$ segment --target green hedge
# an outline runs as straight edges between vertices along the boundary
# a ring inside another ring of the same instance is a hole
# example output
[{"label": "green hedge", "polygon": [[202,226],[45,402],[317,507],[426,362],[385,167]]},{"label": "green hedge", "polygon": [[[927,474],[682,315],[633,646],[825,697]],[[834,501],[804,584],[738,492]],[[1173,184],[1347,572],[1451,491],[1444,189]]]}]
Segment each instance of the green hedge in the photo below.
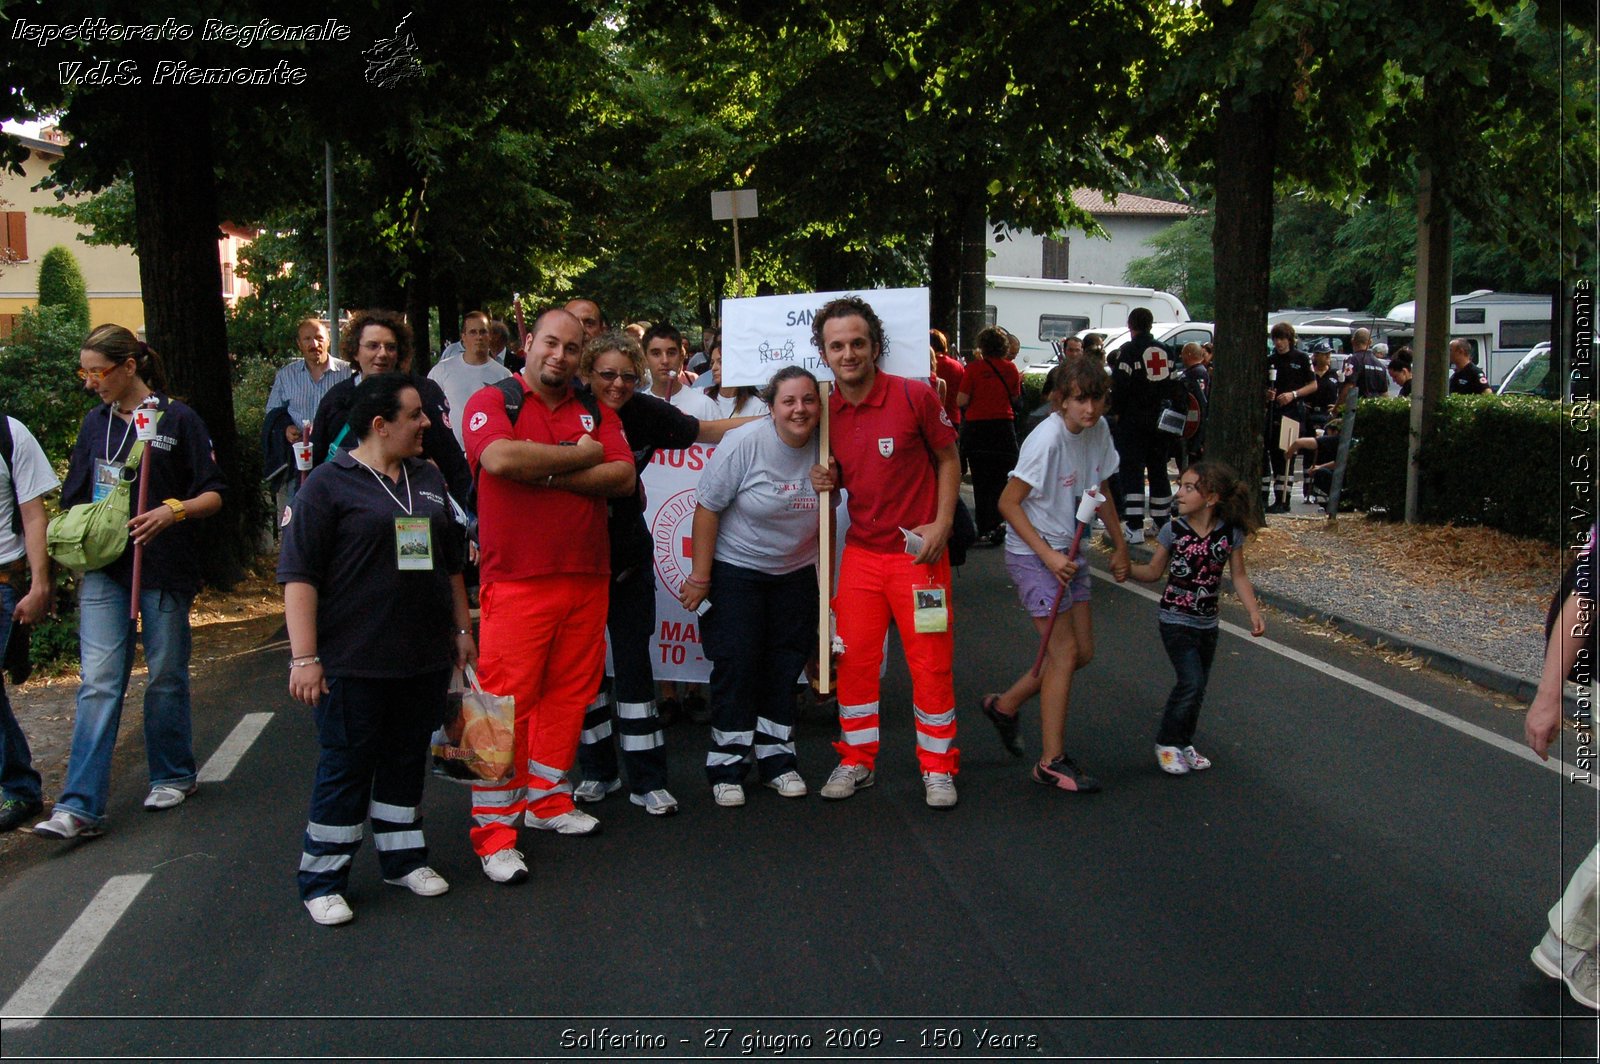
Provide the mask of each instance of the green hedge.
[{"label": "green hedge", "polygon": [[[1588,436],[1574,429],[1569,408],[1533,396],[1445,396],[1424,441],[1419,498],[1420,516],[1425,522],[1482,525],[1559,545],[1568,538],[1563,527],[1562,490],[1566,472],[1561,457],[1593,446]],[[1366,506],[1399,517],[1404,511],[1410,408],[1408,399],[1392,398],[1364,401],[1358,409],[1348,484]]]}]

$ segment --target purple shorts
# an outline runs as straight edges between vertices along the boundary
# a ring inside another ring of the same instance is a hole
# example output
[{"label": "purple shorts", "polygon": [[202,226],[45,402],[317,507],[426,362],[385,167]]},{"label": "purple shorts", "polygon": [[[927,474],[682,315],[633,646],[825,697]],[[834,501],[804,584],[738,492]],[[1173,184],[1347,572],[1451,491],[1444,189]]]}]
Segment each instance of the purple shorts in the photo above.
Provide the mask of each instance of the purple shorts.
[{"label": "purple shorts", "polygon": [[[1006,569],[1018,593],[1022,605],[1033,618],[1045,618],[1051,616],[1051,608],[1062,585],[1035,553],[1017,554],[1006,552],[1005,557]],[[1089,601],[1091,576],[1086,559],[1080,554],[1074,559],[1079,565],[1077,572],[1069,582],[1066,591],[1061,597],[1057,614],[1064,613],[1073,605]]]}]

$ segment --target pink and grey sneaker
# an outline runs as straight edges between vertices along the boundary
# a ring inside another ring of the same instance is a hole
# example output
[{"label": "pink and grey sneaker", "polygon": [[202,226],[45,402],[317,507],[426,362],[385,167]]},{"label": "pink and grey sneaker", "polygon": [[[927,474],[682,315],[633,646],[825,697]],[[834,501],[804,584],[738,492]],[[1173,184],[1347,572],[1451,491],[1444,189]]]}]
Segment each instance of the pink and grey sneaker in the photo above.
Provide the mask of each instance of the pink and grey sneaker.
[{"label": "pink and grey sneaker", "polygon": [[1047,763],[1036,763],[1033,769],[1032,776],[1035,782],[1061,790],[1080,793],[1097,793],[1101,788],[1099,781],[1081,770],[1067,755],[1064,754]]}]

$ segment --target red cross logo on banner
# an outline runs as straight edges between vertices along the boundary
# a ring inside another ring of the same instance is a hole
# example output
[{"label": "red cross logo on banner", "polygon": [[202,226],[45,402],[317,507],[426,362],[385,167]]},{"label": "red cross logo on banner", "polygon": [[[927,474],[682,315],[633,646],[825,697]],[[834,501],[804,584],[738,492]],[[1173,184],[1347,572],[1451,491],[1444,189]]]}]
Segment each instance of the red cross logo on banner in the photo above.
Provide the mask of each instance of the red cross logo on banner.
[{"label": "red cross logo on banner", "polygon": [[1164,349],[1156,346],[1151,346],[1144,351],[1143,362],[1149,380],[1156,381],[1164,380],[1169,376],[1171,364]]},{"label": "red cross logo on banner", "polygon": [[148,409],[141,408],[132,416],[138,440],[149,441],[155,437],[155,420]]}]

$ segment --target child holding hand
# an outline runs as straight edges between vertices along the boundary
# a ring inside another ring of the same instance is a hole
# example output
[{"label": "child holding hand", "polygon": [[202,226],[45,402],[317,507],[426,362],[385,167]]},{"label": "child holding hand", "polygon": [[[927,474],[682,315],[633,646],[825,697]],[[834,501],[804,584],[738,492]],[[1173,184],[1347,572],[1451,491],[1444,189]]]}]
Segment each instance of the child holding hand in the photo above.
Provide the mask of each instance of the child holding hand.
[{"label": "child holding hand", "polygon": [[1097,487],[1103,499],[1098,511],[1113,542],[1112,572],[1119,581],[1127,578],[1129,566],[1127,547],[1107,481],[1119,464],[1107,425],[1101,417],[1110,380],[1101,367],[1081,357],[1054,367],[1044,383],[1054,415],[1027,436],[999,502],[1000,514],[1011,525],[1004,544],[1007,571],[1042,638],[1049,632],[1041,676],[1025,671],[1004,694],[984,696],[980,709],[995,725],[1007,750],[1021,757],[1018,716],[1022,702],[1039,693],[1043,755],[1032,771],[1034,781],[1066,792],[1089,793],[1100,789],[1099,782],[1078,767],[1064,751],[1064,732],[1073,673],[1093,656],[1089,567],[1081,552],[1087,531],[1079,539],[1078,509],[1085,493]]},{"label": "child holding hand", "polygon": [[1245,538],[1261,526],[1252,513],[1250,493],[1229,466],[1204,460],[1183,473],[1177,488],[1174,519],[1161,529],[1151,561],[1130,566],[1133,579],[1153,583],[1165,573],[1169,579],[1158,612],[1160,636],[1178,677],[1166,704],[1155,748],[1161,770],[1175,776],[1211,768],[1211,761],[1196,751],[1192,743],[1218,639],[1218,596],[1224,566],[1228,567],[1235,591],[1249,612],[1252,636],[1262,636],[1266,628],[1244,563]]}]

